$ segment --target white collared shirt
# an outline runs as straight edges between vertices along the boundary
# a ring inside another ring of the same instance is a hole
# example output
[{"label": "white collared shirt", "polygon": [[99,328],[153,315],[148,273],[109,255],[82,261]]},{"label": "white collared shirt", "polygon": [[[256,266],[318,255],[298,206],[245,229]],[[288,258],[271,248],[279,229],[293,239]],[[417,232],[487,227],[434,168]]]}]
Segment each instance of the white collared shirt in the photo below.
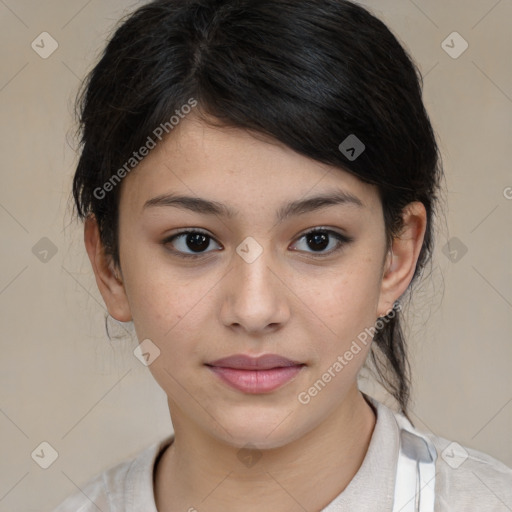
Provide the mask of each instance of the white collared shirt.
[{"label": "white collared shirt", "polygon": [[[512,512],[512,469],[489,455],[467,447],[461,446],[427,431],[414,429],[431,440],[438,455],[435,465],[435,512]],[[377,419],[367,452],[361,466],[346,488],[320,512],[392,512],[399,450],[399,428],[396,416],[403,417],[382,403],[365,394],[366,399],[375,407]],[[117,464],[81,486],[81,490],[67,498],[54,512],[158,512],[155,504],[153,486],[153,473],[155,461],[159,453],[169,445],[174,436],[169,436],[143,450],[136,458]]]}]

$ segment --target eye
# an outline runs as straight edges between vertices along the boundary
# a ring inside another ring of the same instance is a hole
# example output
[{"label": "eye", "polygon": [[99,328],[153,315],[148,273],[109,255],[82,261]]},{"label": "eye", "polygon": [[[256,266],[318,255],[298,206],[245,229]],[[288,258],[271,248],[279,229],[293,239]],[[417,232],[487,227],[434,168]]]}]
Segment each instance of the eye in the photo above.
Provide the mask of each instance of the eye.
[{"label": "eye", "polygon": [[[177,250],[170,249],[170,251],[184,258],[196,258],[201,257],[205,254],[205,250],[210,246],[210,240],[214,240],[207,233],[199,230],[189,230],[187,231],[183,231],[170,237],[163,241],[163,245],[173,244],[176,248],[177,245]],[[185,249],[190,249],[192,253],[187,253]]]},{"label": "eye", "polygon": [[[202,257],[210,251],[205,251],[210,245],[210,241],[215,240],[209,235],[203,231],[195,229],[193,230],[185,230],[173,235],[162,242],[164,246],[172,245],[175,248],[168,250],[180,257],[193,259]],[[353,238],[323,227],[319,227],[304,233],[298,240],[306,239],[306,244],[312,246],[313,250],[311,254],[320,257],[328,256],[340,250],[347,244],[353,241]],[[334,247],[327,251],[324,249],[330,245],[334,245]],[[334,244],[330,243],[334,240]]]},{"label": "eye", "polygon": [[[328,256],[342,249],[347,244],[353,241],[353,238],[323,227],[319,227],[309,231],[301,236],[299,240],[305,239],[307,245],[311,246],[314,250],[312,254],[319,257]],[[327,251],[323,250],[330,245],[335,246]],[[329,243],[334,239],[334,244]]]}]

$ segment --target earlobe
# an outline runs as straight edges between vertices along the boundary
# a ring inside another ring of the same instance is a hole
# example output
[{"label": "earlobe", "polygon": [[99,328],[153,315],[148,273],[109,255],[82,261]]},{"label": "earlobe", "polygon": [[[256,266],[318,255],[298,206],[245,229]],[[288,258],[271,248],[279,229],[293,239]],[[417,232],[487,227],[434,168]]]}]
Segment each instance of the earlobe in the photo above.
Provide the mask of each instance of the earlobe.
[{"label": "earlobe", "polygon": [[118,321],[127,322],[132,319],[126,294],[123,282],[114,266],[111,257],[105,254],[104,248],[101,242],[98,225],[96,220],[92,214],[86,218],[84,226],[84,241],[89,258],[94,272],[97,285],[106,305],[109,314]]},{"label": "earlobe", "polygon": [[424,205],[420,202],[413,202],[405,207],[403,213],[403,227],[401,233],[394,240],[387,256],[381,286],[381,292],[379,301],[378,310],[388,312],[396,301],[407,289],[413,277],[425,234],[426,226],[426,211]]}]

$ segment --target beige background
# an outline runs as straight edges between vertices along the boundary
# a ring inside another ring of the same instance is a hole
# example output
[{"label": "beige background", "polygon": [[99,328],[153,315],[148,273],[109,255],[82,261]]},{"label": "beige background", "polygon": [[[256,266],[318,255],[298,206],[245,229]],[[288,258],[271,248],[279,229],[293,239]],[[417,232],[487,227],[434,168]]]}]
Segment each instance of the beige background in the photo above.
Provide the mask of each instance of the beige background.
[{"label": "beige background", "polygon": [[[99,1],[73,0],[0,0],[1,56],[0,82],[1,142],[0,226],[2,235],[0,283],[1,359],[0,388],[0,512],[50,510],[94,475],[170,433],[171,426],[164,394],[132,352],[138,341],[107,341],[103,323],[104,308],[83,244],[82,226],[71,222],[68,201],[76,157],[72,148],[72,104],[81,78],[94,63],[112,25],[137,3],[120,0]],[[425,76],[424,98],[442,148],[446,175],[447,225],[440,223],[431,280],[415,293],[408,330],[414,373],[413,417],[417,426],[490,454],[512,467],[512,341],[510,335],[512,328],[512,177],[509,154],[512,137],[512,76],[510,63],[512,4],[511,0],[414,0],[363,1],[394,31],[418,63]],[[42,59],[30,46],[42,31],[50,33],[60,46],[48,59]],[[44,440],[58,451],[58,459],[45,471],[30,456]],[[455,30],[469,43],[469,48],[455,60],[440,45]],[[450,238],[457,237],[468,251],[458,262],[452,262],[442,250]],[[46,236],[58,251],[44,264],[32,250]],[[364,389],[383,400],[382,389],[362,379]]]}]

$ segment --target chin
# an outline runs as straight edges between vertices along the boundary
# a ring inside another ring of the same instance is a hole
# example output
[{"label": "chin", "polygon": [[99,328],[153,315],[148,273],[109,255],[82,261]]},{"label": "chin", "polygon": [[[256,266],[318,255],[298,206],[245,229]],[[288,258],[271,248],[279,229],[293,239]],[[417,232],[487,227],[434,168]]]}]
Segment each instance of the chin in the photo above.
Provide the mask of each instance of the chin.
[{"label": "chin", "polygon": [[297,420],[296,415],[285,409],[280,409],[271,413],[260,411],[231,411],[225,412],[220,423],[225,426],[226,430],[219,427],[212,434],[218,439],[228,445],[241,449],[248,445],[260,450],[267,450],[280,448],[298,439],[309,430],[308,425],[300,425]]}]

